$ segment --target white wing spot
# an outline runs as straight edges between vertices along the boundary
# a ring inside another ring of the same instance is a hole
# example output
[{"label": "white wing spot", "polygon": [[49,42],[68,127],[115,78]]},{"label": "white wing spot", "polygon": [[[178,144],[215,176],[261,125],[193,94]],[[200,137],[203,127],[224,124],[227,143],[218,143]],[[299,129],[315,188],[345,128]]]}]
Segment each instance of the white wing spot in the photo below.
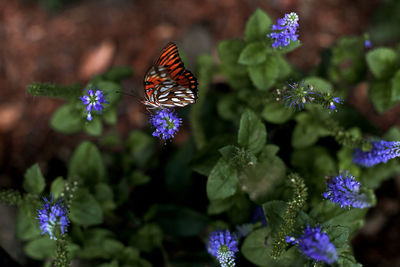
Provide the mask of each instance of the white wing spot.
[{"label": "white wing spot", "polygon": [[179,102],[181,101],[177,98],[172,98],[170,99],[174,102]]},{"label": "white wing spot", "polygon": [[168,100],[169,99],[165,98],[163,99],[159,99],[158,102],[164,102]]},{"label": "white wing spot", "polygon": [[168,92],[164,94],[159,96],[159,98],[164,98],[168,96],[169,94],[169,92]]}]

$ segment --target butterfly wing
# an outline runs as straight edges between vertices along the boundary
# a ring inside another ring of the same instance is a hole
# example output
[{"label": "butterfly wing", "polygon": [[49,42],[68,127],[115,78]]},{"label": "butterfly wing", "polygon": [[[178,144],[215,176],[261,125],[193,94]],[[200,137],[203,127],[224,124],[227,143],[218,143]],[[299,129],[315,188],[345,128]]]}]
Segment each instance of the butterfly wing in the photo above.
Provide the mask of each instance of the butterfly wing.
[{"label": "butterfly wing", "polygon": [[173,107],[177,106],[182,107],[192,103],[195,103],[197,99],[197,80],[193,74],[184,68],[184,64],[180,58],[176,45],[173,43],[169,43],[162,51],[160,56],[155,63],[153,67],[150,68],[145,77],[145,85],[148,84],[154,85],[154,90],[146,90],[145,99],[148,101],[145,104],[157,107]]}]

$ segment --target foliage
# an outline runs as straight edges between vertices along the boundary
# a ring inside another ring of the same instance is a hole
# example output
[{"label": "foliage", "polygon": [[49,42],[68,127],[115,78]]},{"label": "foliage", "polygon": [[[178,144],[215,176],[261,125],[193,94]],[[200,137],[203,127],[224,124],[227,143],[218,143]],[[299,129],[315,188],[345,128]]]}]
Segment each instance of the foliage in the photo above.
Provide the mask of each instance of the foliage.
[{"label": "foliage", "polygon": [[[55,111],[49,123],[51,128],[61,134],[86,133],[89,141],[84,141],[76,148],[68,162],[68,176],[53,179],[43,174],[39,165],[35,164],[26,171],[22,185],[23,193],[8,189],[0,191],[0,202],[18,205],[16,236],[25,243],[25,253],[32,259],[45,261],[51,258],[56,266],[68,266],[72,259],[78,259],[99,266],[205,266],[216,260],[206,253],[206,244],[210,234],[216,231],[233,231],[238,226],[251,224],[250,233],[238,240],[239,250],[234,258],[224,242],[218,243],[219,259],[225,254],[242,266],[309,266],[313,261],[285,242],[287,236],[301,236],[304,229],[319,229],[311,235],[323,234],[336,249],[335,266],[359,266],[350,249],[350,240],[363,225],[367,209],[350,208],[346,210],[322,197],[326,187],[325,176],[333,176],[345,169],[350,171],[362,185],[370,188],[367,196],[374,200],[373,190],[383,181],[400,171],[398,158],[368,168],[359,166],[353,162],[353,149],[367,153],[372,148],[367,135],[379,133],[363,118],[357,115],[354,109],[346,104],[347,93],[358,83],[367,82],[369,96],[376,110],[382,113],[394,106],[400,98],[400,71],[398,50],[380,47],[366,50],[363,37],[343,37],[329,50],[330,58],[321,62],[312,73],[302,75],[284,56],[301,45],[298,40],[280,48],[273,48],[269,37],[272,31],[272,19],[258,8],[247,22],[243,39],[225,40],[218,44],[219,64],[208,55],[199,56],[196,72],[199,84],[199,101],[192,105],[188,119],[181,120],[173,126],[192,127],[192,134],[181,142],[159,142],[150,126],[145,130],[134,129],[125,139],[117,131],[117,108],[121,99],[121,81],[132,76],[131,68],[119,67],[93,78],[85,87],[35,83],[30,85],[27,91],[30,95],[62,98],[67,101]],[[56,233],[57,241],[41,235],[36,211],[41,205],[41,196],[50,194],[64,201],[69,211],[70,226],[66,234]],[[89,121],[80,97],[85,93],[85,88],[99,88],[104,92],[107,103],[100,114]],[[302,109],[292,110],[280,101],[281,94],[296,94],[296,104]],[[268,225],[250,221],[253,210],[261,205]],[[225,76],[227,86],[210,86],[216,73]],[[152,125],[165,135],[171,119]],[[398,129],[392,129],[391,134],[399,139]],[[289,80],[291,89],[284,91]]]}]

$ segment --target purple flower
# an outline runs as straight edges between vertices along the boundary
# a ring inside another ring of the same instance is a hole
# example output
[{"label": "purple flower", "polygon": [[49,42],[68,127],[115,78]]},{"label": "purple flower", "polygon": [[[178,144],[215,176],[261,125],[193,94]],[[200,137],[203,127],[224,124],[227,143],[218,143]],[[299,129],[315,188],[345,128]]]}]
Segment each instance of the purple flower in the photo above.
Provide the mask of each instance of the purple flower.
[{"label": "purple flower", "polygon": [[40,229],[42,230],[42,234],[48,233],[50,235],[50,239],[56,240],[56,234],[59,227],[61,233],[63,234],[67,231],[67,227],[70,221],[67,216],[68,211],[61,198],[56,201],[55,202],[52,194],[49,201],[46,197],[43,197],[44,203],[41,209],[38,209],[38,215],[37,219],[39,220],[40,224]]},{"label": "purple flower", "polygon": [[209,239],[207,248],[208,252],[218,260],[221,266],[235,266],[235,253],[239,251],[238,248],[238,244],[237,237],[233,234],[232,234],[227,230],[218,230],[211,233]]},{"label": "purple flower", "polygon": [[362,209],[370,206],[370,201],[368,197],[365,193],[360,193],[360,183],[355,180],[354,176],[349,175],[345,177],[340,173],[339,176],[333,178],[328,181],[327,188],[327,192],[323,193],[324,198],[328,199],[334,203],[338,204],[342,208],[351,207],[358,208]]},{"label": "purple flower", "polygon": [[365,40],[364,44],[365,48],[369,49],[370,48],[372,47],[372,44],[370,40],[368,39],[366,40]]},{"label": "purple flower", "polygon": [[371,142],[372,146],[372,150],[364,152],[359,148],[354,150],[353,158],[353,162],[361,166],[367,167],[371,167],[382,162],[385,163],[389,160],[400,156],[400,141],[394,141],[390,142],[381,140],[382,141],[377,141]]},{"label": "purple flower", "polygon": [[336,110],[336,108],[335,101],[338,104],[340,104],[344,101],[339,97],[333,97],[331,101],[329,103],[328,109],[332,110]]},{"label": "purple flower", "polygon": [[83,95],[80,99],[81,99],[84,105],[86,105],[86,111],[88,112],[87,116],[87,120],[90,121],[93,119],[92,113],[91,115],[92,110],[99,112],[100,111],[104,108],[102,104],[107,102],[104,96],[103,90],[97,89],[94,92],[92,88],[87,91],[87,95]]},{"label": "purple flower", "polygon": [[172,110],[162,109],[161,109],[156,112],[156,114],[150,117],[150,121],[151,125],[155,128],[155,130],[152,135],[156,137],[158,137],[164,140],[171,139],[172,139],[178,130],[179,127],[182,123],[182,119],[178,118]]},{"label": "purple flower", "polygon": [[320,261],[324,262],[328,264],[333,264],[337,259],[337,252],[335,246],[330,242],[329,237],[326,233],[322,233],[320,227],[311,228],[308,224],[304,231],[303,235],[298,238],[286,236],[286,242],[290,244],[297,245],[298,247],[305,256],[312,259],[316,261]]},{"label": "purple flower", "polygon": [[285,14],[284,18],[280,19],[278,19],[277,24],[272,26],[272,30],[278,32],[274,32],[267,35],[267,37],[269,37],[274,40],[272,47],[276,48],[277,47],[282,48],[280,47],[285,47],[289,45],[291,41],[297,41],[298,39],[298,34],[296,34],[298,26],[299,26],[298,21],[299,19],[297,14],[293,12],[292,12],[288,14]]}]

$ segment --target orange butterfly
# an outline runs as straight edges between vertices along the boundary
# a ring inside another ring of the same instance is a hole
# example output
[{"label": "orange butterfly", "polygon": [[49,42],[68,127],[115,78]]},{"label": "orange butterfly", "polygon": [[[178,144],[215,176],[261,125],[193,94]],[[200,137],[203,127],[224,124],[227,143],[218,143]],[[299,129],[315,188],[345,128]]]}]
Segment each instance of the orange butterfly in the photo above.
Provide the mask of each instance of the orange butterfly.
[{"label": "orange butterfly", "polygon": [[197,94],[197,88],[198,82],[194,75],[189,71],[184,68],[184,65],[179,55],[177,47],[174,43],[170,42],[162,51],[160,56],[151,68],[147,72],[144,79],[145,94],[142,103],[150,108],[179,107],[183,107],[191,103],[195,103],[198,97]]}]

